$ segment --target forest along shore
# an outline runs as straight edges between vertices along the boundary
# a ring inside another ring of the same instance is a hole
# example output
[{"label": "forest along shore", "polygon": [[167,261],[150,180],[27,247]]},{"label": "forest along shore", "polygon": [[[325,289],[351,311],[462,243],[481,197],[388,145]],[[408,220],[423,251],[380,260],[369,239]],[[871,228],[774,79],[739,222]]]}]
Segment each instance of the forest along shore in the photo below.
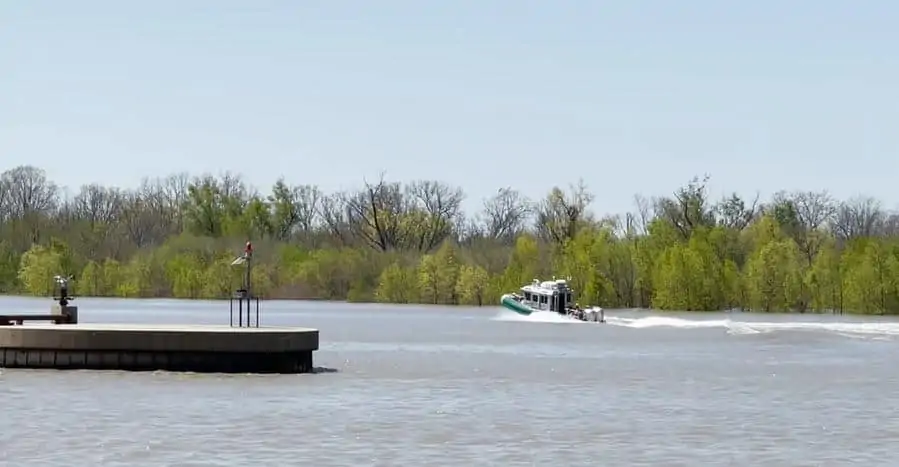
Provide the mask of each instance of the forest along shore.
[{"label": "forest along shore", "polygon": [[603,216],[584,182],[553,189],[540,200],[530,200],[513,188],[501,188],[477,213],[462,213],[463,190],[437,181],[392,182],[382,179],[345,192],[325,193],[313,185],[292,185],[283,179],[262,194],[235,175],[176,175],[147,181],[132,190],[88,184],[69,195],[39,168],[21,165],[0,174],[0,294],[48,295],[54,274],[72,274],[76,293],[82,296],[224,298],[240,284],[240,269],[229,265],[248,239],[255,243],[255,266],[252,271],[255,290],[266,297],[439,304],[494,305],[503,292],[513,291],[536,278],[567,277],[579,294],[579,303],[615,307],[694,311],[740,308],[755,311],[828,311],[877,314],[899,313],[899,213],[885,211],[877,200],[863,197],[838,202],[824,192],[780,192],[767,201],[733,195],[717,200],[709,199],[705,179],[695,178],[667,197],[649,199],[636,195],[633,212]]}]

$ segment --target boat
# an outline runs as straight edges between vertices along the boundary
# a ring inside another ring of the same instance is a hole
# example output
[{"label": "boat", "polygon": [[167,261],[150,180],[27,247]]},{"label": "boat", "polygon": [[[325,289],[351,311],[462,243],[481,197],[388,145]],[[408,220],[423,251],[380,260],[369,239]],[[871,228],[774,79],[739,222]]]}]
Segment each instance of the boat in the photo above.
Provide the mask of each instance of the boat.
[{"label": "boat", "polygon": [[509,293],[502,295],[500,302],[502,306],[521,315],[528,316],[538,313],[555,313],[582,321],[596,322],[605,323],[604,311],[600,306],[581,308],[573,299],[574,291],[569,286],[565,279],[555,279],[551,281],[541,281],[535,278],[532,283],[521,287],[519,293]]}]

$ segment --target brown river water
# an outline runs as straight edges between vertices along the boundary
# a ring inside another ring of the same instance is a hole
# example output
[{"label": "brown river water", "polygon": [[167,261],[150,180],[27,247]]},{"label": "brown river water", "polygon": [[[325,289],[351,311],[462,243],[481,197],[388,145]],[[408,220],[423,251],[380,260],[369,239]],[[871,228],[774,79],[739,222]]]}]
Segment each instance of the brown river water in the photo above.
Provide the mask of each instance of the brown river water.
[{"label": "brown river water", "polygon": [[[263,324],[309,326],[321,329],[321,350],[315,353],[316,374],[271,376],[67,371],[0,370],[0,465],[5,466],[439,466],[688,466],[745,465],[774,466],[899,466],[899,321],[890,319],[758,314],[671,314],[609,309],[607,325],[521,318],[497,308],[399,306],[287,301],[262,303]],[[167,300],[76,299],[82,322],[228,323],[228,303]],[[51,301],[0,296],[0,307],[19,312],[44,312]]]}]

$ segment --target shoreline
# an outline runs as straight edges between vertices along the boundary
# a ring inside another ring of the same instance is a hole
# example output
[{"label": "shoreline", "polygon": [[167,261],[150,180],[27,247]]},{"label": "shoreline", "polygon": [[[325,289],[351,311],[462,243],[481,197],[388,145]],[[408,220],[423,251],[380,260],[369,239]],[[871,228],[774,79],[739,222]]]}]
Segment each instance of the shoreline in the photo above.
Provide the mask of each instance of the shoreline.
[{"label": "shoreline", "polygon": [[[630,312],[653,313],[660,315],[681,314],[685,313],[698,314],[728,314],[775,315],[845,316],[864,317],[899,317],[899,313],[886,313],[882,314],[868,313],[820,311],[773,311],[769,312],[737,309],[723,310],[669,310],[653,308],[604,308],[605,312],[625,311]],[[491,310],[497,308],[503,309],[500,304],[486,303],[480,306],[476,305],[448,304],[413,303],[391,303],[387,302],[336,300],[317,298],[260,298],[260,302],[308,302],[334,304],[406,307],[429,307],[479,309]],[[225,304],[230,300],[226,298],[182,298],[161,296],[157,297],[126,297],[104,296],[75,296],[75,300],[82,299],[140,301],[160,300],[186,302],[217,302]],[[40,296],[0,293],[0,297],[14,298],[41,301],[46,300],[52,302],[52,298],[48,296]]]}]

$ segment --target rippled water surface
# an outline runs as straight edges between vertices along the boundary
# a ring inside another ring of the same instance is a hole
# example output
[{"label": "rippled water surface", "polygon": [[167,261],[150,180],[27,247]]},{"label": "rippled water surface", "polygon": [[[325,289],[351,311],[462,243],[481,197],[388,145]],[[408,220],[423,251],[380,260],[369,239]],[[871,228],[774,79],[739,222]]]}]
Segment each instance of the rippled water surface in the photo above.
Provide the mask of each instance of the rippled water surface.
[{"label": "rippled water surface", "polygon": [[[270,301],[263,305],[263,324],[312,326],[321,329],[322,349],[315,354],[315,365],[326,371],[308,375],[274,376],[0,370],[0,466],[174,465],[192,466],[300,465],[317,466],[676,465],[899,465],[899,364],[899,322],[841,317],[734,315],[663,315],[611,310],[608,325],[516,319],[497,308],[455,308]],[[228,323],[227,303],[78,299],[82,322]],[[0,306],[19,311],[45,311],[50,301],[0,297]]]}]

